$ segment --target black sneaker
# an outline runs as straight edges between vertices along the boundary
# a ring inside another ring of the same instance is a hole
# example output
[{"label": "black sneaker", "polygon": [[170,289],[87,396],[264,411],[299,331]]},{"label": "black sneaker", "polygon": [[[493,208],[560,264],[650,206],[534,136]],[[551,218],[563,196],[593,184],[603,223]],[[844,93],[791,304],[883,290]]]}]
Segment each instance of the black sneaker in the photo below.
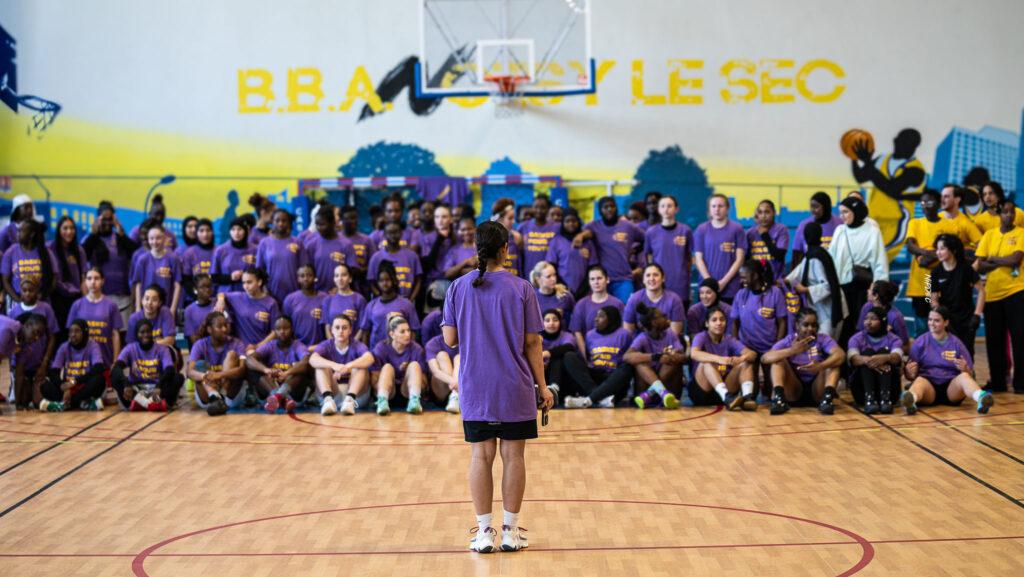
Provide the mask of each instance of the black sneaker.
[{"label": "black sneaker", "polygon": [[879,409],[882,414],[893,414],[894,408],[891,398],[892,391],[891,387],[883,386],[880,391]]},{"label": "black sneaker", "polygon": [[225,415],[228,411],[228,406],[221,396],[218,397],[210,401],[206,409],[208,416],[220,416]]},{"label": "black sneaker", "polygon": [[[864,414],[868,415],[877,414],[880,410],[880,406],[874,394],[870,393],[865,393],[865,402],[863,408]],[[891,410],[891,403],[890,408]]]},{"label": "black sneaker", "polygon": [[832,400],[830,396],[825,396],[819,404],[818,409],[821,414],[826,415],[833,415],[835,410]]},{"label": "black sneaker", "polygon": [[753,412],[757,410],[758,404],[757,400],[754,394],[750,394],[743,397],[743,401],[742,408],[744,411]]},{"label": "black sneaker", "polygon": [[790,405],[782,395],[773,394],[770,403],[770,415],[780,415],[785,413],[790,409]]},{"label": "black sneaker", "polygon": [[743,409],[745,399],[742,395],[734,394],[728,394],[725,399],[724,403],[728,411],[738,411]]}]

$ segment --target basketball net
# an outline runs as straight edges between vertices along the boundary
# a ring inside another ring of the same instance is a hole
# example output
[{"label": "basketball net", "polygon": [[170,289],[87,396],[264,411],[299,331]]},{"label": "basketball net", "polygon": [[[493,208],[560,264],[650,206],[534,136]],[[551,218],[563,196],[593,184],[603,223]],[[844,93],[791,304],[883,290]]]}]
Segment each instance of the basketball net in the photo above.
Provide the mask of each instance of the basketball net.
[{"label": "basketball net", "polygon": [[506,75],[486,76],[485,80],[495,85],[495,91],[491,93],[491,98],[495,105],[494,112],[496,118],[509,118],[522,115],[525,110],[525,100],[523,96],[523,88],[530,77],[524,76]]}]

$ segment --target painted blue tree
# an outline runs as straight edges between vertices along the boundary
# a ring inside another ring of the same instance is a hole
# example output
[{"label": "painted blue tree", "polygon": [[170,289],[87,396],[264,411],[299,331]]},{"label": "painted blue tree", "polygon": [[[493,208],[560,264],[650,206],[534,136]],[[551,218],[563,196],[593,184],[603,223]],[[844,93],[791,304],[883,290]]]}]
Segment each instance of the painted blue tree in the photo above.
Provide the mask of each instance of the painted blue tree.
[{"label": "painted blue tree", "polygon": [[[406,176],[445,176],[446,172],[436,161],[434,153],[417,145],[381,141],[362,147],[345,163],[338,167],[338,171],[345,177]],[[380,202],[383,197],[393,193],[393,189],[359,189],[355,197],[355,203],[360,213],[360,229],[369,229],[369,206]],[[331,202],[339,205],[347,204],[346,194],[341,191],[334,191],[328,195]],[[407,189],[401,192],[407,198],[414,191]]]},{"label": "painted blue tree", "polygon": [[713,187],[709,185],[705,171],[696,160],[686,156],[680,145],[674,145],[662,150],[652,150],[638,168],[634,176],[637,183],[632,190],[632,200],[642,200],[648,191],[656,191],[675,197],[679,204],[678,219],[694,228],[706,219],[706,206],[707,200],[713,192]]}]

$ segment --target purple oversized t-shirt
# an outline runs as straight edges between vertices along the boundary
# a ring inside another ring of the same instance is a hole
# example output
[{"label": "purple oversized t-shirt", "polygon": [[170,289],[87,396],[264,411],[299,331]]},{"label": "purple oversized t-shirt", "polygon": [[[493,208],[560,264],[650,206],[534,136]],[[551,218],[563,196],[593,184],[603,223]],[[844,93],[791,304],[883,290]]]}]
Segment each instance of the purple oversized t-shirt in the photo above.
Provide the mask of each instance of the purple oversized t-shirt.
[{"label": "purple oversized t-shirt", "polygon": [[596,246],[591,239],[585,240],[579,249],[572,247],[572,241],[559,233],[549,241],[547,254],[543,259],[555,265],[559,276],[571,291],[578,291],[586,281],[587,270],[591,266],[599,263]]},{"label": "purple oversized t-shirt", "polygon": [[174,366],[173,358],[169,347],[154,342],[149,350],[143,350],[138,342],[127,345],[121,352],[118,358],[118,362],[123,362],[129,369],[129,381],[132,385],[145,384],[156,384],[165,368]]},{"label": "purple oversized t-shirt", "polygon": [[[20,244],[14,244],[5,252],[0,260],[0,272],[6,276],[10,276],[14,290],[19,294],[21,293],[21,279],[28,277],[34,277],[40,281],[42,276],[42,263],[39,250],[35,249],[24,250]],[[55,261],[51,261],[52,268]]]},{"label": "purple oversized t-shirt", "polygon": [[[785,259],[777,260],[773,258],[761,236],[756,225],[746,231],[747,242],[749,249],[748,258],[760,261],[764,264],[771,266],[774,281],[784,277],[785,267]],[[788,230],[784,225],[777,223],[768,229],[768,235],[777,249],[784,251],[788,250],[790,240]]]},{"label": "purple oversized t-shirt", "polygon": [[308,297],[300,290],[292,293],[286,297],[282,309],[283,314],[290,317],[293,323],[295,337],[305,345],[312,346],[321,341],[323,333],[323,303],[327,297],[326,293],[320,292]]},{"label": "purple oversized t-shirt", "polygon": [[[744,345],[730,334],[726,333],[723,337],[721,342],[716,343],[712,338],[708,331],[704,330],[697,334],[692,342],[691,350],[698,349],[703,352],[719,356],[728,357],[736,357],[742,355],[744,349]],[[727,374],[731,368],[729,365],[724,365],[714,364],[715,368],[723,376]]]},{"label": "purple oversized t-shirt", "polygon": [[[648,333],[641,333],[635,337],[630,345],[629,349],[648,354],[655,354],[664,352],[665,348],[669,347],[674,350],[685,350],[677,334],[670,327],[657,339],[652,338]],[[651,368],[656,372],[660,370],[661,363],[651,361]]]},{"label": "purple oversized t-shirt", "polygon": [[180,257],[182,273],[183,276],[195,276],[201,274],[210,274],[212,269],[213,257],[216,248],[207,249],[197,244],[186,249]]},{"label": "purple oversized t-shirt", "polygon": [[[822,362],[839,346],[829,335],[821,333],[817,335],[806,351],[786,359],[796,374],[805,385],[812,382],[818,374],[801,371],[798,369],[813,362],[818,363]],[[772,346],[770,350],[779,350],[791,347],[797,338],[797,333],[791,333]]]},{"label": "purple oversized t-shirt", "polygon": [[375,361],[373,371],[379,371],[385,364],[389,364],[395,369],[396,381],[401,381],[404,377],[410,363],[418,363],[422,372],[426,372],[426,362],[424,349],[420,344],[413,341],[400,354],[387,339],[378,343],[372,350]]},{"label": "purple oversized t-shirt", "polygon": [[865,354],[865,351],[873,351],[872,355],[886,352],[902,351],[902,342],[899,336],[892,332],[887,331],[885,334],[877,338],[871,337],[867,332],[862,330],[851,337],[848,343],[848,354],[852,356],[853,352],[856,351],[860,354]]},{"label": "purple oversized t-shirt", "polygon": [[345,314],[351,319],[353,327],[359,327],[367,302],[365,298],[361,293],[353,292],[347,295],[339,294],[330,295],[323,301],[323,311],[322,324],[329,326],[333,323],[333,319],[340,314]]},{"label": "purple oversized t-shirt", "polygon": [[629,258],[634,246],[642,245],[644,239],[643,232],[629,221],[622,218],[612,226],[608,226],[600,219],[587,224],[585,229],[593,232],[598,251],[599,261],[607,271],[611,282],[627,280],[632,279],[632,269]]},{"label": "purple oversized t-shirt", "polygon": [[[403,248],[408,248],[412,246],[418,246],[419,240],[419,235],[417,230],[407,226],[403,231],[399,244]],[[376,251],[382,251],[386,250],[385,246],[386,242],[383,229],[379,229],[372,232],[369,237]]]},{"label": "purple oversized t-shirt", "polygon": [[[895,307],[890,307],[887,316],[887,323],[890,330],[906,343],[910,341],[908,329],[902,313]],[[859,313],[856,327],[858,331],[864,330],[864,320],[867,314],[875,305],[867,301],[862,307]]]},{"label": "purple oversized t-shirt", "polygon": [[206,305],[201,305],[197,302],[191,304],[185,308],[184,315],[184,333],[187,339],[193,337],[199,329],[208,314],[213,311],[216,304],[212,301]]},{"label": "purple oversized t-shirt", "polygon": [[[686,330],[688,334],[695,335],[705,329],[705,324],[707,317],[707,309],[702,302],[698,301],[688,309],[686,317]],[[719,301],[716,306],[723,311],[727,319],[731,316],[732,306],[723,301]]]},{"label": "purple oversized t-shirt", "polygon": [[386,250],[378,251],[371,257],[368,268],[367,277],[375,281],[382,261],[391,261],[394,265],[397,276],[399,293],[404,297],[411,297],[416,277],[421,277],[423,273],[419,256],[409,248],[402,248],[396,253],[391,253]]},{"label": "purple oversized t-shirt", "polygon": [[679,295],[670,290],[665,289],[660,299],[656,302],[652,301],[647,294],[646,288],[633,293],[626,304],[623,316],[623,322],[634,324],[638,323],[637,307],[641,302],[649,308],[657,308],[671,321],[685,323],[686,319],[686,313],[682,300]]},{"label": "purple oversized t-shirt", "polygon": [[68,341],[62,344],[51,362],[50,368],[62,370],[64,378],[76,378],[84,376],[94,364],[104,365],[102,352],[96,343],[90,340],[80,349],[75,349]]},{"label": "purple oversized t-shirt", "polygon": [[29,309],[22,303],[15,305],[9,313],[10,317],[16,319],[26,313],[41,315],[45,320],[45,334],[41,335],[36,341],[21,350],[16,356],[14,365],[22,364],[27,369],[37,368],[41,363],[46,351],[48,337],[59,332],[60,328],[52,307],[44,301],[38,301],[33,308]]},{"label": "purple oversized t-shirt", "polygon": [[523,271],[527,274],[532,271],[535,265],[546,258],[551,240],[558,235],[562,224],[555,222],[547,222],[543,225],[537,224],[535,220],[531,219],[519,224],[517,230],[523,237]]},{"label": "purple oversized t-shirt", "polygon": [[452,267],[463,262],[468,259],[476,255],[476,250],[474,246],[468,247],[459,244],[450,248],[447,252],[445,256],[444,262],[440,265],[443,273]]},{"label": "purple oversized t-shirt", "polygon": [[434,310],[426,315],[422,321],[421,334],[421,341],[425,343],[442,334],[441,325],[442,318],[440,310]]},{"label": "purple oversized t-shirt", "polygon": [[918,336],[912,344],[909,357],[911,361],[917,362],[919,366],[918,375],[927,379],[934,385],[941,385],[946,384],[961,373],[960,369],[956,367],[955,360],[962,359],[966,361],[968,370],[973,367],[973,361],[965,346],[956,336],[949,334],[944,342],[940,342],[929,332]]},{"label": "purple oversized t-shirt", "polygon": [[643,251],[645,255],[650,255],[651,261],[661,266],[665,273],[665,286],[686,301],[690,300],[690,276],[692,261],[692,253],[694,238],[691,228],[684,223],[676,223],[673,227],[667,228],[660,224],[648,228],[646,232]]},{"label": "purple oversized t-shirt", "polygon": [[344,236],[352,245],[356,257],[356,261],[358,268],[365,270],[368,265],[369,259],[376,250],[376,246],[368,235],[356,232],[353,236]]},{"label": "purple oversized t-shirt", "polygon": [[335,268],[340,264],[346,264],[350,269],[359,266],[355,250],[351,242],[345,237],[340,235],[328,240],[316,232],[308,237],[305,243],[305,248],[313,265],[317,280],[315,286],[318,291],[329,292],[334,286],[333,277]]},{"label": "purple oversized t-shirt", "polygon": [[[176,337],[176,330],[175,321],[167,307],[161,306],[154,319],[149,319],[152,324],[152,338],[156,340],[166,337]],[[138,324],[142,319],[146,318],[145,311],[140,310],[135,312],[129,317],[126,335],[126,343],[132,343],[137,341],[136,335],[136,331]]]},{"label": "purple oversized t-shirt", "polygon": [[440,334],[428,340],[425,346],[425,356],[427,362],[434,359],[442,352],[448,354],[450,360],[454,362],[454,358],[458,353],[458,347],[449,347],[444,340],[443,336]]},{"label": "purple oversized t-shirt", "polygon": [[173,297],[175,283],[180,283],[182,274],[181,263],[177,255],[171,252],[167,252],[161,257],[155,257],[151,252],[144,252],[139,255],[132,272],[131,281],[132,286],[140,285],[143,291],[151,285],[159,285],[164,291],[169,303]]},{"label": "purple oversized t-shirt", "polygon": [[290,345],[283,346],[281,342],[275,338],[262,345],[256,349],[255,354],[265,366],[272,369],[287,370],[304,359],[308,354],[308,349],[304,344],[297,340],[293,339]]},{"label": "purple oversized t-shirt", "polygon": [[633,340],[632,333],[621,327],[608,334],[601,334],[596,329],[588,331],[585,338],[588,365],[592,368],[608,372],[615,370],[622,362],[623,357]]},{"label": "purple oversized t-shirt", "polygon": [[624,312],[625,306],[619,299],[611,295],[603,303],[597,303],[592,300],[592,295],[588,295],[587,297],[577,303],[574,309],[574,314],[570,326],[570,330],[575,333],[581,333],[585,334],[594,328],[595,319],[598,311],[606,306],[614,306],[619,310],[620,315]]},{"label": "purple oversized t-shirt", "polygon": [[562,314],[562,328],[567,331],[570,326],[575,305],[575,300],[570,293],[565,294],[561,297],[558,297],[556,292],[546,295],[542,294],[538,288],[536,294],[542,314],[546,311],[552,309],[559,310]]},{"label": "purple oversized t-shirt", "polygon": [[[694,253],[701,253],[709,273],[715,280],[723,278],[735,262],[737,250],[747,250],[747,238],[743,229],[739,224],[729,220],[722,228],[716,228],[708,221],[698,226],[694,234]],[[733,297],[739,291],[740,285],[738,273],[721,291],[720,296],[727,298]]]},{"label": "purple oversized t-shirt", "polygon": [[[229,276],[236,271],[242,271],[255,264],[256,247],[250,245],[243,248],[236,248],[229,241],[215,248],[211,270],[211,274]],[[239,281],[226,284],[218,283],[217,292],[242,291],[242,284],[240,278]]]},{"label": "purple oversized t-shirt", "polygon": [[443,325],[457,329],[461,360],[459,376],[462,417],[465,421],[501,422],[505,423],[535,420],[537,411],[534,379],[524,353],[526,334],[541,333],[543,324],[534,289],[528,282],[506,271],[487,272],[480,287],[473,287],[471,282],[479,276],[479,271],[472,271],[453,282],[446,295]]},{"label": "purple oversized t-shirt", "polygon": [[387,337],[388,322],[392,316],[398,315],[404,317],[409,322],[411,330],[416,331],[420,329],[420,323],[419,318],[412,303],[404,297],[400,296],[389,302],[382,301],[380,297],[375,298],[366,305],[359,329],[369,333],[369,344],[374,345]]},{"label": "purple oversized t-shirt", "polygon": [[776,319],[786,319],[788,315],[784,293],[776,286],[772,286],[760,294],[756,294],[748,289],[741,289],[737,294],[730,313],[730,321],[740,320],[739,339],[742,343],[756,352],[761,353],[768,351],[777,340],[777,334]]},{"label": "purple oversized t-shirt", "polygon": [[571,345],[576,348],[577,343],[572,334],[566,331],[562,331],[554,338],[548,339],[544,333],[542,333],[542,351],[550,351],[551,349],[565,345]]},{"label": "purple oversized t-shirt", "polygon": [[273,297],[265,296],[260,299],[250,298],[246,292],[232,292],[225,294],[225,301],[230,311],[230,319],[236,335],[247,345],[259,343],[268,336],[280,314],[279,306]]},{"label": "purple oversized t-shirt", "polygon": [[280,239],[269,235],[261,241],[257,248],[256,257],[256,266],[265,269],[269,276],[267,290],[280,303],[290,294],[298,289],[297,271],[300,266],[310,263],[308,254],[297,238],[291,237]]},{"label": "purple oversized t-shirt", "polygon": [[207,370],[216,371],[222,370],[227,355],[230,351],[234,351],[239,357],[245,357],[245,344],[237,338],[231,337],[219,348],[212,343],[211,337],[205,337],[198,341],[192,346],[189,357],[191,361],[204,361],[207,365]]},{"label": "purple oversized t-shirt", "polygon": [[[822,231],[822,248],[827,250],[830,245],[832,237],[837,227],[842,224],[842,220],[837,216],[831,215],[829,220],[825,223],[821,225]],[[792,250],[807,253],[807,247],[804,235],[804,230],[807,224],[815,221],[813,215],[800,222],[794,234]]]},{"label": "purple oversized t-shirt", "polygon": [[366,354],[370,350],[361,342],[350,339],[349,346],[343,351],[338,349],[333,339],[327,339],[317,345],[314,352],[327,360],[335,363],[344,364],[354,361]]},{"label": "purple oversized t-shirt", "polygon": [[[130,255],[120,251],[117,245],[117,235],[112,234],[105,236],[96,235],[98,239],[105,244],[109,255],[107,259],[100,268],[105,279],[104,290],[107,294],[116,295],[130,295],[129,273],[132,260]],[[89,263],[93,266],[97,263]]]},{"label": "purple oversized t-shirt", "polygon": [[105,363],[109,365],[113,363],[113,343],[112,339],[113,331],[119,331],[124,328],[123,319],[116,304],[105,297],[94,303],[89,301],[87,297],[82,297],[73,303],[68,316],[68,320],[65,328],[69,328],[74,320],[79,319],[86,321],[89,329],[89,338],[99,345],[103,354]]}]

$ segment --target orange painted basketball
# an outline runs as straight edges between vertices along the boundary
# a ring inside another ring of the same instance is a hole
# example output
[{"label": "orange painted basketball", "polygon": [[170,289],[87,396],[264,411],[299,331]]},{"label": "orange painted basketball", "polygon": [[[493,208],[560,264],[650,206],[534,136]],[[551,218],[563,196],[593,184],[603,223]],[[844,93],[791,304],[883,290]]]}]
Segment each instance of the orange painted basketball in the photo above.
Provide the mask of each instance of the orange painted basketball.
[{"label": "orange painted basketball", "polygon": [[858,159],[853,149],[857,143],[863,143],[871,154],[875,153],[875,145],[873,137],[870,133],[861,129],[855,128],[849,130],[843,134],[840,140],[840,148],[844,155],[853,160]]}]

